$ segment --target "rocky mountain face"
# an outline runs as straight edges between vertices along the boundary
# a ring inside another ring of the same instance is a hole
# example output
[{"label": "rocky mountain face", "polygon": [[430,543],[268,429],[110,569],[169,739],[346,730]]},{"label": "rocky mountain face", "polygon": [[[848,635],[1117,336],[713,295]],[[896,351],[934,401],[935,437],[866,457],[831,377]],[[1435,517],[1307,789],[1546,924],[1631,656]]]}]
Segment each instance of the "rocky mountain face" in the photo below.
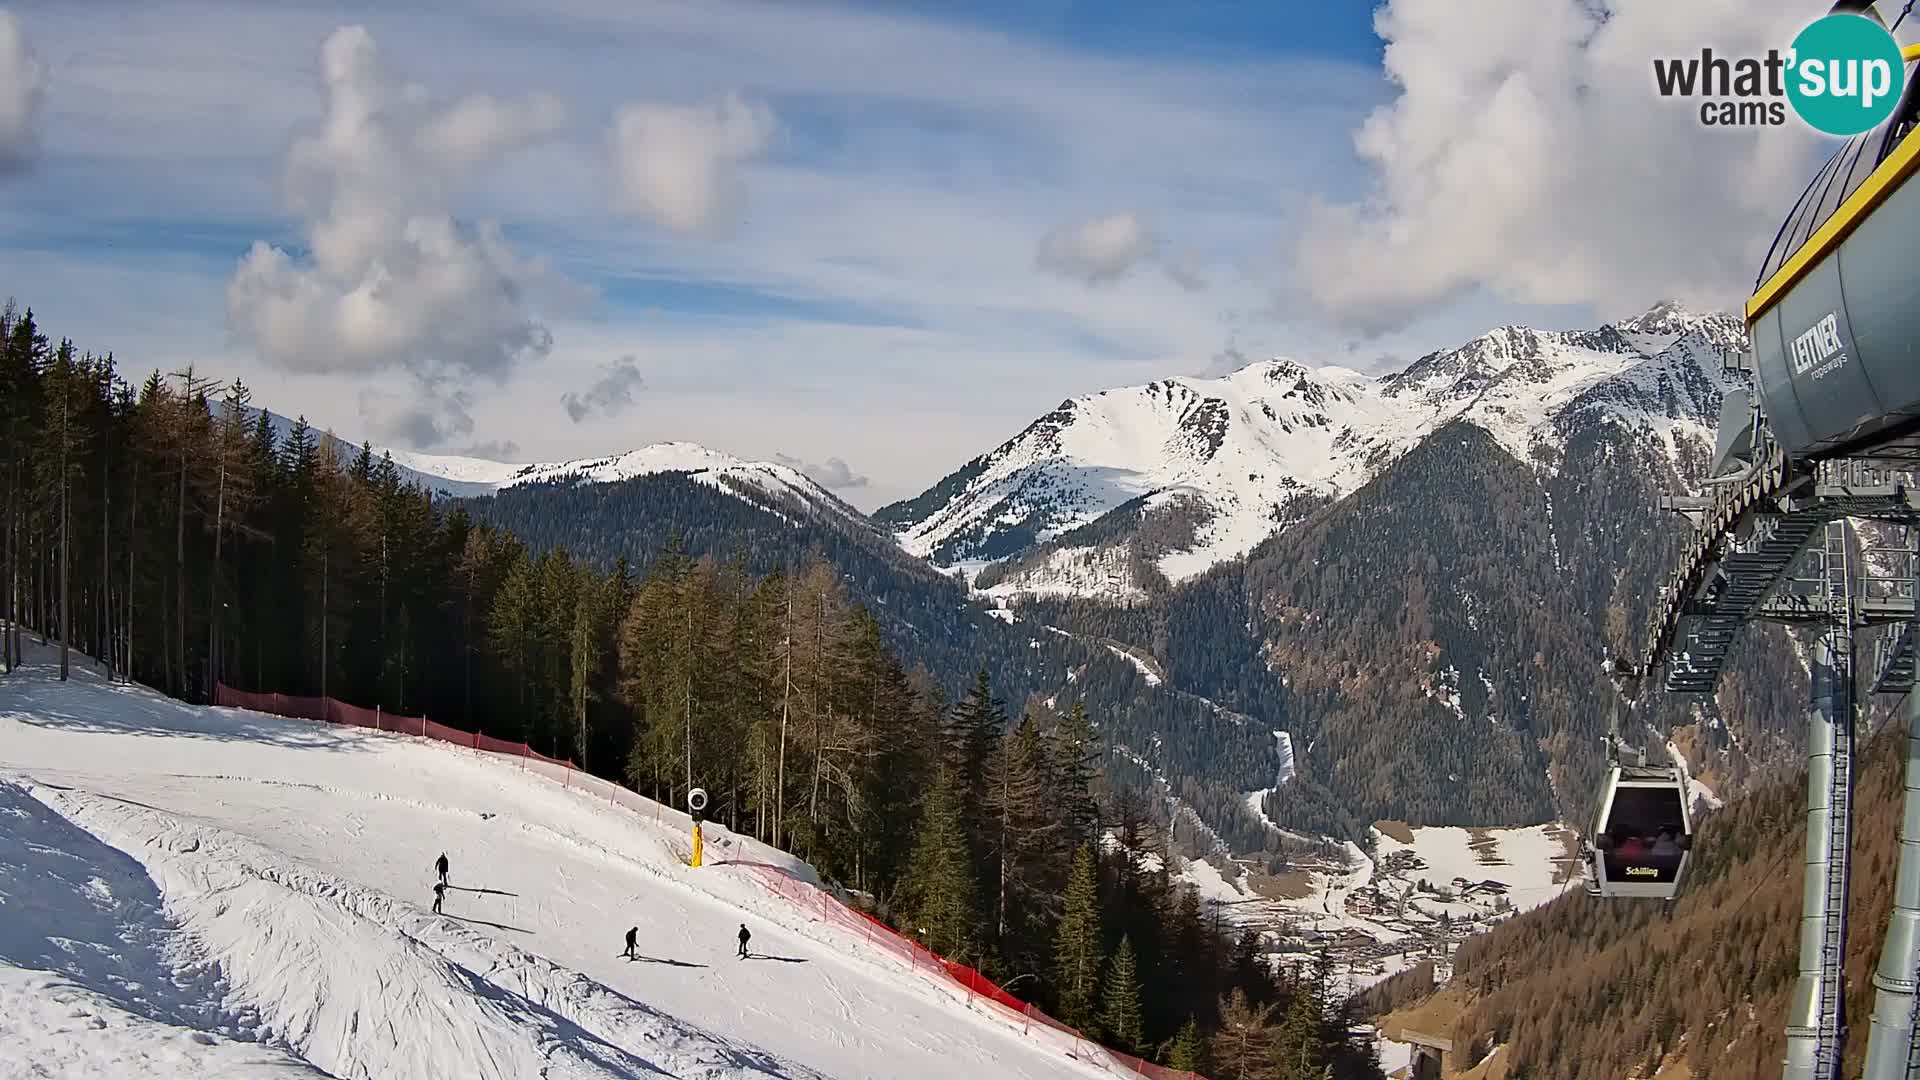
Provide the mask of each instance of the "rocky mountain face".
[{"label": "rocky mountain face", "polygon": [[1165,528],[1147,497],[986,570],[977,581],[1023,616],[1134,648],[1171,689],[1196,695],[1289,737],[1293,776],[1246,794],[1276,825],[1305,832],[1342,831],[1377,817],[1440,824],[1528,823],[1557,818],[1585,825],[1604,763],[1600,737],[1612,718],[1656,756],[1677,755],[1716,799],[1797,758],[1807,685],[1805,650],[1777,628],[1751,627],[1714,700],[1650,693],[1630,709],[1600,672],[1609,650],[1635,646],[1659,580],[1680,550],[1691,526],[1657,508],[1660,495],[1696,489],[1710,456],[1721,397],[1736,376],[1721,365],[1744,341],[1738,320],[1662,307],[1596,331],[1552,332],[1503,327],[1377,380],[1343,382],[1358,400],[1395,402],[1418,421],[1338,430],[1332,449],[1354,455],[1315,474],[1365,478],[1351,493],[1307,481],[1247,555],[1130,595],[1083,587],[1060,572],[1077,554],[1098,552],[1127,586],[1149,578],[1185,534]]},{"label": "rocky mountain face", "polygon": [[[1108,771],[1148,787],[1177,833],[1198,849],[1279,850],[1289,833],[1354,837],[1379,817],[1431,824],[1585,823],[1603,762],[1600,734],[1621,706],[1599,665],[1636,631],[1689,526],[1656,508],[1660,494],[1693,489],[1706,468],[1722,393],[1733,383],[1722,359],[1744,343],[1738,319],[1665,306],[1591,331],[1500,328],[1381,377],[1272,359],[1215,379],[1172,379],[1072,399],[918,497],[863,518],[801,477],[683,447],[549,467],[501,466],[502,475],[415,457],[402,463],[497,491],[473,506],[542,545],[558,544],[595,558],[649,560],[671,532],[693,552],[785,565],[809,548],[828,552],[903,655],[952,688],[984,666],[1009,704],[1063,710],[1083,701],[1108,740]],[[1715,701],[1650,696],[1620,721],[1655,753],[1672,752],[1720,796],[1795,756],[1806,692],[1805,652],[1779,630],[1751,629]]]},{"label": "rocky mountain face", "polygon": [[1677,464],[1692,443],[1710,442],[1720,397],[1730,382],[1721,360],[1743,342],[1743,326],[1730,314],[1693,314],[1670,304],[1595,330],[1553,331],[1504,326],[1380,377],[1279,359],[1257,362],[1219,379],[1177,378],[1070,399],[991,452],[968,463],[917,498],[882,508],[874,518],[896,531],[904,548],[943,566],[964,566],[983,590],[1002,596],[1074,596],[1131,602],[1162,593],[1300,523],[1311,511],[1353,493],[1435,432],[1460,420],[1482,428],[1520,464],[1554,470],[1578,424],[1599,414],[1644,432]]}]

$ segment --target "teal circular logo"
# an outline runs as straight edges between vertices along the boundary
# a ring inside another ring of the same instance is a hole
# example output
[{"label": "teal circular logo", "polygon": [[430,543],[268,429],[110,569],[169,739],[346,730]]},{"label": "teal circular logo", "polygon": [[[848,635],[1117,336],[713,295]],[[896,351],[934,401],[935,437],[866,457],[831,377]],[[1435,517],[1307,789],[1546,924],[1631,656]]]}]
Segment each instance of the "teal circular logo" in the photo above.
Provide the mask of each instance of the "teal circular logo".
[{"label": "teal circular logo", "polygon": [[1826,16],[1805,27],[1792,42],[1787,92],[1791,105],[1806,123],[1825,134],[1845,137],[1868,131],[1885,121],[1896,107],[1905,84],[1905,67],[1897,40],[1877,21],[1858,14],[1844,13]]}]

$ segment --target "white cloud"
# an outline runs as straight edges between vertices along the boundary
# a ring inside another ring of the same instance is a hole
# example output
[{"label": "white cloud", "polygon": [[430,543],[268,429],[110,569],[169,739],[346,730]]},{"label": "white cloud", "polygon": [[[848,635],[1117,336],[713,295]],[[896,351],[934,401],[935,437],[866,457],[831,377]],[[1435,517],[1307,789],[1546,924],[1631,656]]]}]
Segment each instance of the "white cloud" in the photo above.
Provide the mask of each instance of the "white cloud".
[{"label": "white cloud", "polygon": [[609,136],[616,211],[644,217],[678,232],[712,231],[732,225],[744,205],[745,193],[739,165],[760,153],[771,141],[777,126],[769,109],[730,94],[715,102],[699,106],[634,103],[623,105],[616,114]]},{"label": "white cloud", "polygon": [[1602,9],[1594,0],[1393,0],[1376,14],[1376,29],[1387,41],[1385,67],[1402,94],[1370,116],[1353,140],[1379,181],[1377,196],[1359,203],[1315,204],[1299,244],[1301,285],[1329,314],[1360,330],[1381,331],[1481,287],[1525,304],[1590,304],[1623,313],[1670,295],[1701,305],[1727,305],[1744,297],[1773,234],[1811,175],[1816,140],[1791,114],[1785,127],[1718,129],[1701,125],[1697,101],[1660,99],[1654,91],[1653,58],[1698,56],[1704,45],[1731,57],[1785,47],[1812,13],[1790,0],[1613,0]]},{"label": "white cloud", "polygon": [[11,11],[0,9],[0,173],[25,167],[33,155],[35,147],[33,120],[47,83],[47,66],[37,58],[29,47],[19,20]]},{"label": "white cloud", "polygon": [[561,396],[562,405],[571,419],[577,424],[596,411],[608,417],[617,415],[634,404],[633,391],[644,388],[645,383],[632,356],[628,355],[606,366],[590,386],[583,392],[568,391]]},{"label": "white cloud", "polygon": [[863,474],[856,473],[846,461],[838,457],[828,457],[824,463],[810,463],[783,453],[775,454],[776,461],[798,470],[828,490],[840,490],[864,488],[870,484],[870,478]]},{"label": "white cloud", "polygon": [[399,394],[370,388],[361,390],[358,400],[361,416],[374,438],[382,443],[423,450],[443,447],[452,440],[471,435],[476,427],[471,411],[475,399],[469,391],[436,385],[424,385],[413,392]]},{"label": "white cloud", "polygon": [[518,442],[511,440],[494,440],[474,444],[458,449],[455,454],[462,456],[510,463],[517,462],[521,455],[521,448]]},{"label": "white cloud", "polygon": [[[272,367],[293,371],[364,374],[400,368],[428,381],[462,374],[503,377],[518,364],[547,355],[552,339],[535,306],[580,303],[584,293],[538,260],[523,260],[508,247],[496,222],[462,222],[448,211],[453,191],[479,167],[560,130],[565,116],[558,102],[541,94],[517,103],[474,96],[441,106],[421,86],[403,82],[384,68],[370,32],[355,25],[331,33],[321,51],[327,110],[320,131],[298,139],[286,156],[284,181],[287,200],[302,217],[311,255],[304,260],[264,242],[255,242],[227,286],[229,325]],[[404,426],[420,435],[451,430],[442,419]]]},{"label": "white cloud", "polygon": [[1207,289],[1210,283],[1202,259],[1196,252],[1188,251],[1177,257],[1169,259],[1165,262],[1163,268],[1168,277],[1183,289],[1189,292],[1197,292]]},{"label": "white cloud", "polygon": [[1155,256],[1159,247],[1158,236],[1137,212],[1123,212],[1100,217],[1052,230],[1041,239],[1036,256],[1036,266],[1050,273],[1095,284],[1117,280],[1140,263]]}]

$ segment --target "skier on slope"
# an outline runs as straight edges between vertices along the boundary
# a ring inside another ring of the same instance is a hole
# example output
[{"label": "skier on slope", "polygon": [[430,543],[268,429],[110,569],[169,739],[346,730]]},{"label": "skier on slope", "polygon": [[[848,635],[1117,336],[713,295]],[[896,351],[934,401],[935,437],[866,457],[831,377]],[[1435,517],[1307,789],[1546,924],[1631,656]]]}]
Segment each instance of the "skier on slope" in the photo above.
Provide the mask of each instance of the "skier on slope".
[{"label": "skier on slope", "polygon": [[442,904],[444,897],[444,892],[447,887],[444,882],[436,882],[433,887],[434,897],[432,908],[434,913],[439,914],[442,912]]},{"label": "skier on slope", "polygon": [[435,866],[438,875],[439,881],[443,885],[447,883],[449,866],[446,854],[442,852],[436,861]]},{"label": "skier on slope", "polygon": [[750,933],[743,923],[739,927],[738,937],[739,945],[738,958],[746,958],[749,956],[748,947],[748,943],[751,937]]},{"label": "skier on slope", "polygon": [[627,959],[632,960],[635,958],[637,927],[629,929],[626,933],[625,938],[625,955]]}]

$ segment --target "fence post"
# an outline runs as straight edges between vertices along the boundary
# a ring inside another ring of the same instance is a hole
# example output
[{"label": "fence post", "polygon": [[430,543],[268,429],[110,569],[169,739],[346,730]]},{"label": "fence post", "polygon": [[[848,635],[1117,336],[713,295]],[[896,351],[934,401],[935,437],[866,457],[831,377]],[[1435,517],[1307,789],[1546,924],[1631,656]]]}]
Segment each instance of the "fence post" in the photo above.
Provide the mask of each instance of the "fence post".
[{"label": "fence post", "polygon": [[381,715],[381,708],[379,704],[376,704],[376,730],[384,730],[383,727]]},{"label": "fence post", "polygon": [[421,737],[427,737],[427,730],[428,720],[427,716],[423,714],[421,718]]}]

